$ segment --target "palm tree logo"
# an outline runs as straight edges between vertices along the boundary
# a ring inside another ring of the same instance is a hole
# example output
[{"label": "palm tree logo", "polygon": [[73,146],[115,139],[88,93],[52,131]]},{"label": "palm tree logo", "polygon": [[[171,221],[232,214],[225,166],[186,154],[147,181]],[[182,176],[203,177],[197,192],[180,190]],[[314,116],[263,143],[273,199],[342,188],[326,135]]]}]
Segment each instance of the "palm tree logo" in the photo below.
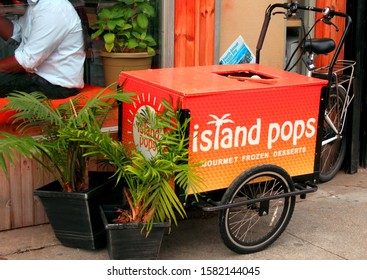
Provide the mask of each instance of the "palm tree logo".
[{"label": "palm tree logo", "polygon": [[214,142],[214,148],[215,150],[219,149],[219,139],[220,129],[223,124],[229,123],[233,123],[235,122],[230,119],[226,119],[232,114],[226,114],[224,115],[220,118],[214,115],[210,115],[212,114],[208,115],[214,119],[214,121],[210,121],[206,124],[215,124],[216,128]]}]

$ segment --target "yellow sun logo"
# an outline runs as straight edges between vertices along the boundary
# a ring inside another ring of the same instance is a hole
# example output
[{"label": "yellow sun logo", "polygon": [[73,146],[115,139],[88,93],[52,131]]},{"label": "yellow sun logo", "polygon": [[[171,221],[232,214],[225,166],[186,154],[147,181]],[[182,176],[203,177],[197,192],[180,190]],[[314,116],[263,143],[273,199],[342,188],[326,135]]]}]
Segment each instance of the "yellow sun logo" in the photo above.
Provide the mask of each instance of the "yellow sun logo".
[{"label": "yellow sun logo", "polygon": [[161,100],[155,96],[149,93],[140,93],[137,97],[132,107],[129,108],[128,113],[128,122],[131,129],[126,133],[130,134],[130,139],[132,139],[134,145],[146,158],[150,158],[156,155],[157,151],[153,140],[159,137],[160,132],[153,129],[148,123],[144,124],[137,122],[137,115],[146,113],[148,111],[155,113],[159,112],[161,110],[162,106]]}]

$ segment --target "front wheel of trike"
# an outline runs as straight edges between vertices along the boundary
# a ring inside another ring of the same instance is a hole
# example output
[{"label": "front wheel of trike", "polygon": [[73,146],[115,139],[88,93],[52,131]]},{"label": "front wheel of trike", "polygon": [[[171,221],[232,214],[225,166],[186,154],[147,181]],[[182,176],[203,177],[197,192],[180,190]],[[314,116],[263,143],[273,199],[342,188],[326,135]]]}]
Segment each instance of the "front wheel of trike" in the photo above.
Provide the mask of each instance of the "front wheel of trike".
[{"label": "front wheel of trike", "polygon": [[[292,179],[284,169],[274,165],[258,165],[244,172],[235,179],[226,191],[222,199],[222,204],[230,206],[219,213],[219,224],[221,237],[228,248],[239,254],[244,254],[257,252],[262,250],[270,245],[280,236],[287,226],[292,216],[295,205],[295,196],[279,198],[271,198],[272,196],[286,193],[294,191],[294,185]],[[238,206],[230,204],[249,201],[249,204]],[[265,198],[264,201],[251,203],[251,199]]]}]

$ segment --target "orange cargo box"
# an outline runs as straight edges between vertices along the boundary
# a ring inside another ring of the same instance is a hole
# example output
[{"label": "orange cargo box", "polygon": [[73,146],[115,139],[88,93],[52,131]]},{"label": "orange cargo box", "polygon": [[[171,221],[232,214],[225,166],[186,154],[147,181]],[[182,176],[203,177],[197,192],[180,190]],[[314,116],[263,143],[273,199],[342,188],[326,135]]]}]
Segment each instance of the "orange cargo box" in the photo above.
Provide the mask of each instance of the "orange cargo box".
[{"label": "orange cargo box", "polygon": [[315,164],[321,94],[322,87],[326,85],[326,81],[308,77],[256,64],[244,64],[240,65],[225,65],[144,70],[121,72],[120,81],[126,91],[138,92],[134,104],[123,104],[122,138],[125,143],[133,144],[141,150],[149,151],[150,147],[144,145],[144,141],[139,141],[139,136],[134,128],[134,119],[136,112],[148,105],[157,111],[162,109],[161,99],[181,100],[183,109],[188,109],[191,115],[189,157],[190,162],[203,162],[201,169],[203,178],[207,186],[207,191],[227,188],[233,180],[243,172],[253,166],[263,164],[274,164],[285,169],[292,177],[313,175],[318,172],[315,168]]}]

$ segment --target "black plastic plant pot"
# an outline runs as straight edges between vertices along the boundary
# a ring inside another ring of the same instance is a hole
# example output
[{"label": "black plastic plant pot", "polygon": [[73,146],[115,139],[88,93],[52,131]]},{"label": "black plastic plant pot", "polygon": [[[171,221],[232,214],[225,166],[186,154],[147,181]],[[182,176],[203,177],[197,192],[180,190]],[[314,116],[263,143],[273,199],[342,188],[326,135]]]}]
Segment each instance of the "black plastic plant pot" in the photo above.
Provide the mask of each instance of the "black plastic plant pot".
[{"label": "black plastic plant pot", "polygon": [[106,233],[99,210],[99,205],[103,203],[111,202],[111,196],[116,191],[114,182],[108,179],[112,173],[106,172],[91,172],[89,176],[90,187],[88,190],[81,192],[68,193],[62,192],[60,184],[56,181],[46,185],[34,191],[34,194],[40,198],[48,218],[50,224],[58,240],[65,246],[69,247],[93,250],[106,247]]},{"label": "black plastic plant pot", "polygon": [[122,224],[114,223],[113,220],[118,215],[117,211],[120,206],[106,205],[102,205],[100,208],[102,219],[106,229],[107,241],[107,248],[110,259],[115,260],[154,260],[158,258],[161,245],[165,231],[170,226],[170,222],[162,223],[154,223],[151,231],[147,237],[146,234],[146,230],[142,230],[143,224],[132,223]]}]

